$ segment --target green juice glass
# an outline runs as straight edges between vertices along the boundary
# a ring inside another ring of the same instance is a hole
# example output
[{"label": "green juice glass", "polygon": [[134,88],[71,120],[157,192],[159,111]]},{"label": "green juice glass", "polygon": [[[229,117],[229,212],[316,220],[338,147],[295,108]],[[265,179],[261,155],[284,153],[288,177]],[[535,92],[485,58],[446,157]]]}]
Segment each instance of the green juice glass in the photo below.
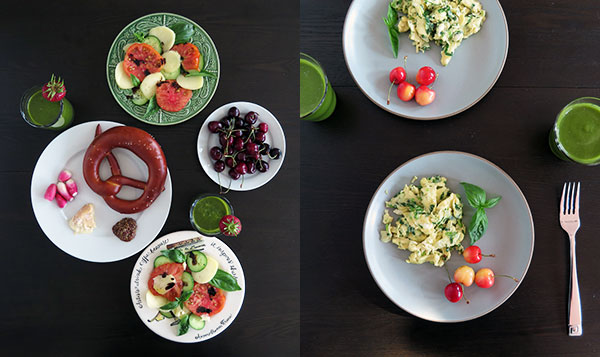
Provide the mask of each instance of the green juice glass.
[{"label": "green juice glass", "polygon": [[22,96],[20,104],[20,112],[24,120],[33,127],[54,130],[61,130],[69,126],[73,119],[74,110],[71,104],[65,97],[61,101],[51,102],[42,97],[42,85],[29,88]]},{"label": "green juice glass", "polygon": [[600,164],[600,99],[593,97],[583,97],[574,100],[568,104],[560,111],[550,132],[549,137],[549,144],[552,151],[557,157],[565,161],[575,162],[586,165],[595,165]]},{"label": "green juice glass", "polygon": [[219,223],[222,217],[226,215],[233,215],[234,213],[231,203],[223,196],[215,194],[204,194],[198,196],[194,199],[190,208],[190,221],[194,229],[206,236],[216,236],[221,235],[219,227]]},{"label": "green juice glass", "polygon": [[336,95],[321,65],[312,57],[304,53],[300,53],[300,119],[310,121],[321,121],[327,119],[334,111],[336,104]]}]

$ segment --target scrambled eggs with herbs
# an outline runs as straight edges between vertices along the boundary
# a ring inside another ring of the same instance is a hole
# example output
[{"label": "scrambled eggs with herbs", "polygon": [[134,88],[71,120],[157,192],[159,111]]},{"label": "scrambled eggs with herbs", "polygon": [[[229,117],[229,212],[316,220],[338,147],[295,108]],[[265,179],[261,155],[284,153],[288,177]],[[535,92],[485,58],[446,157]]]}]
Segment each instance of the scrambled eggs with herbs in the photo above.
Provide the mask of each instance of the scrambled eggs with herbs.
[{"label": "scrambled eggs with herbs", "polygon": [[461,43],[465,39],[479,31],[486,17],[486,13],[483,9],[480,2],[476,0],[392,0],[391,7],[405,16],[400,17],[397,27],[399,32],[409,32],[409,37],[413,42],[417,52],[423,52],[430,49],[430,40],[442,47],[441,56],[441,63],[445,66],[449,63],[456,49]]},{"label": "scrambled eggs with herbs", "polygon": [[383,216],[384,230],[380,232],[381,240],[385,242],[391,242],[397,245],[399,249],[407,250],[412,252],[406,262],[414,264],[429,262],[435,266],[440,267],[451,257],[451,250],[455,249],[461,254],[463,250],[461,243],[465,235],[465,227],[462,222],[463,212],[463,206],[458,195],[451,192],[446,186],[446,177],[434,176],[429,178],[422,178],[418,185],[411,184],[418,178],[414,177],[410,185],[405,185],[403,189],[390,200],[386,202],[386,208],[392,208],[396,218],[389,214],[389,210],[385,209]]}]

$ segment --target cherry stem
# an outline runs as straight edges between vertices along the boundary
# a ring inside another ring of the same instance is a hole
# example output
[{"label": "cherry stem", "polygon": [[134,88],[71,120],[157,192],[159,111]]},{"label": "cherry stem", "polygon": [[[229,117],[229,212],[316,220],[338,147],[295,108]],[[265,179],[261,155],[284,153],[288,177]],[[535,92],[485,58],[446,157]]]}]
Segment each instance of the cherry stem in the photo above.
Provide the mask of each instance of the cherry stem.
[{"label": "cherry stem", "polygon": [[391,104],[390,103],[390,98],[391,90],[394,84],[395,84],[395,80],[393,80],[389,88],[388,92],[387,101],[387,105]]},{"label": "cherry stem", "polygon": [[447,273],[450,283],[452,283],[452,280],[448,269],[446,265],[444,265],[444,267]]},{"label": "cherry stem", "polygon": [[463,297],[466,303],[466,304],[470,304],[470,301],[466,296],[465,292],[466,290],[463,284],[461,284],[463,292]]},{"label": "cherry stem", "polygon": [[509,278],[515,281],[515,282],[519,282],[519,280],[513,277],[508,275],[496,274],[494,275],[497,277],[504,277]]},{"label": "cherry stem", "polygon": [[495,254],[482,254],[483,257],[496,257]]}]

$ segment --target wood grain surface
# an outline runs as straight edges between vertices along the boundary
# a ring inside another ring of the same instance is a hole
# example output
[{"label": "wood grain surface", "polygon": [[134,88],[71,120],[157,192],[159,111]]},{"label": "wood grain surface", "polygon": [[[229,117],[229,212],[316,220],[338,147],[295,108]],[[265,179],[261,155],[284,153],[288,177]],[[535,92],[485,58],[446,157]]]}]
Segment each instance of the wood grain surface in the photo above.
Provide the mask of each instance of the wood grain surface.
[{"label": "wood grain surface", "polygon": [[[419,356],[454,355],[592,356],[600,354],[600,294],[597,252],[600,247],[600,211],[595,207],[600,198],[599,167],[587,167],[558,160],[549,150],[547,142],[548,132],[559,110],[572,99],[583,96],[600,96],[600,64],[598,56],[600,5],[596,2],[501,1],[509,25],[510,45],[506,64],[497,84],[481,101],[465,112],[450,118],[428,122],[403,119],[383,111],[362,94],[347,70],[342,51],[342,32],[345,15],[351,0],[301,0],[301,49],[323,63],[339,100],[332,118],[320,123],[302,122],[301,127],[301,352],[308,356]],[[525,279],[511,298],[491,313],[472,321],[450,324],[433,323],[414,317],[388,300],[375,283],[366,265],[362,247],[363,219],[371,197],[383,179],[400,164],[418,155],[439,150],[459,150],[482,156],[504,169],[518,184],[528,200],[535,224],[535,247],[532,261]],[[583,315],[583,337],[575,338],[567,335],[567,308],[569,284],[569,242],[558,221],[558,201],[564,181],[582,181],[581,214],[582,226],[577,235],[577,253]]]},{"label": "wood grain surface", "polygon": [[[0,322],[1,355],[97,356],[146,355],[186,355],[239,356],[299,355],[299,125],[297,117],[298,83],[299,4],[276,1],[142,1],[103,1],[38,1],[22,2],[2,11],[0,26],[0,40],[6,49],[0,68],[3,81],[0,91],[0,185],[3,189],[0,220],[4,260],[1,301],[4,311]],[[242,100],[261,104],[278,118],[286,134],[287,151],[284,163],[276,177],[265,186],[249,192],[231,192],[226,195],[245,225],[240,237],[223,240],[234,250],[244,269],[247,289],[243,306],[234,323],[225,331],[209,341],[191,345],[173,343],[156,335],[141,322],[134,310],[129,291],[131,273],[138,254],[118,262],[103,264],[88,263],[69,256],[53,245],[38,226],[30,204],[31,175],[39,155],[59,133],[29,127],[20,116],[18,105],[21,94],[28,88],[47,81],[52,73],[60,74],[66,81],[68,97],[75,109],[74,125],[93,120],[108,120],[138,127],[153,134],[165,152],[173,184],[173,196],[169,217],[159,235],[191,229],[188,217],[191,200],[197,194],[220,190],[200,168],[196,148],[197,136],[203,121],[215,109],[226,103]],[[208,106],[193,119],[172,127],[156,127],[139,122],[124,112],[113,98],[106,82],[105,65],[109,47],[120,30],[136,18],[152,12],[172,12],[188,17],[204,28],[215,42],[221,60],[221,77],[217,91]]]}]

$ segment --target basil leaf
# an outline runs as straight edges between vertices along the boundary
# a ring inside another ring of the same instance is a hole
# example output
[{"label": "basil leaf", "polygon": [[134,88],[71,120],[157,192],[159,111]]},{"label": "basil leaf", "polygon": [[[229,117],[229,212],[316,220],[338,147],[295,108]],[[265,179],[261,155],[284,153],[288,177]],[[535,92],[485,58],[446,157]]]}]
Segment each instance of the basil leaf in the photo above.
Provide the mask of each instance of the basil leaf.
[{"label": "basil leaf", "polygon": [[159,108],[156,102],[156,96],[153,96],[149,101],[148,106],[146,112],[143,117],[144,118],[146,118],[152,115],[157,112]]},{"label": "basil leaf", "polygon": [[397,29],[390,27],[388,30],[390,41],[392,48],[394,58],[397,58],[398,56],[399,42]]},{"label": "basil leaf", "polygon": [[208,72],[204,70],[200,71],[196,71],[192,70],[191,72],[190,70],[186,76],[194,77],[195,76],[201,76],[213,78],[217,78],[218,77],[214,74],[210,72]]},{"label": "basil leaf", "polygon": [[139,42],[143,42],[145,38],[144,34],[141,32],[135,32],[134,35]]},{"label": "basil leaf", "polygon": [[475,213],[469,225],[468,229],[471,242],[471,245],[473,245],[482,237],[486,230],[488,226],[488,221],[487,216],[483,208],[478,208]]},{"label": "basil leaf", "polygon": [[388,26],[394,26],[398,20],[398,18],[396,10],[392,7],[391,2],[388,6],[387,14]]},{"label": "basil leaf", "polygon": [[176,23],[178,24],[171,25],[170,28],[175,32],[176,36],[174,44],[178,44],[183,43],[190,42],[194,32],[193,26],[191,24],[181,23]]},{"label": "basil leaf", "polygon": [[189,315],[184,315],[180,320],[180,322],[178,326],[178,334],[176,335],[180,336],[183,335],[188,332],[189,328]]},{"label": "basil leaf", "polygon": [[189,290],[187,291],[183,291],[179,299],[182,302],[184,302],[188,300],[193,293],[193,290]]},{"label": "basil leaf", "polygon": [[500,201],[501,197],[502,196],[499,196],[486,201],[484,205],[482,206],[485,208],[491,208],[493,207]]},{"label": "basil leaf", "polygon": [[241,288],[238,284],[235,278],[230,274],[220,269],[219,268],[217,272],[209,283],[214,286],[219,288],[225,291],[234,291],[241,290]]},{"label": "basil leaf", "polygon": [[179,302],[177,298],[176,301],[173,301],[168,303],[164,305],[159,308],[161,310],[171,310],[176,308],[179,304]]},{"label": "basil leaf", "polygon": [[466,182],[461,182],[461,185],[464,187],[468,202],[471,206],[475,208],[479,208],[484,206],[486,202],[486,194],[484,190],[477,186]]},{"label": "basil leaf", "polygon": [[133,74],[130,74],[130,75],[132,82],[133,86],[135,87],[139,87],[141,83],[139,79]]},{"label": "basil leaf", "polygon": [[390,41],[392,48],[393,54],[396,59],[398,55],[398,51],[399,43],[398,38],[399,34],[397,28],[396,30],[396,26],[398,19],[397,13],[392,7],[389,3],[388,8],[387,16],[383,18],[383,20],[387,27]]},{"label": "basil leaf", "polygon": [[186,258],[184,253],[177,249],[171,249],[169,250],[162,250],[161,253],[168,258],[173,261],[178,263],[182,263],[185,262]]}]

